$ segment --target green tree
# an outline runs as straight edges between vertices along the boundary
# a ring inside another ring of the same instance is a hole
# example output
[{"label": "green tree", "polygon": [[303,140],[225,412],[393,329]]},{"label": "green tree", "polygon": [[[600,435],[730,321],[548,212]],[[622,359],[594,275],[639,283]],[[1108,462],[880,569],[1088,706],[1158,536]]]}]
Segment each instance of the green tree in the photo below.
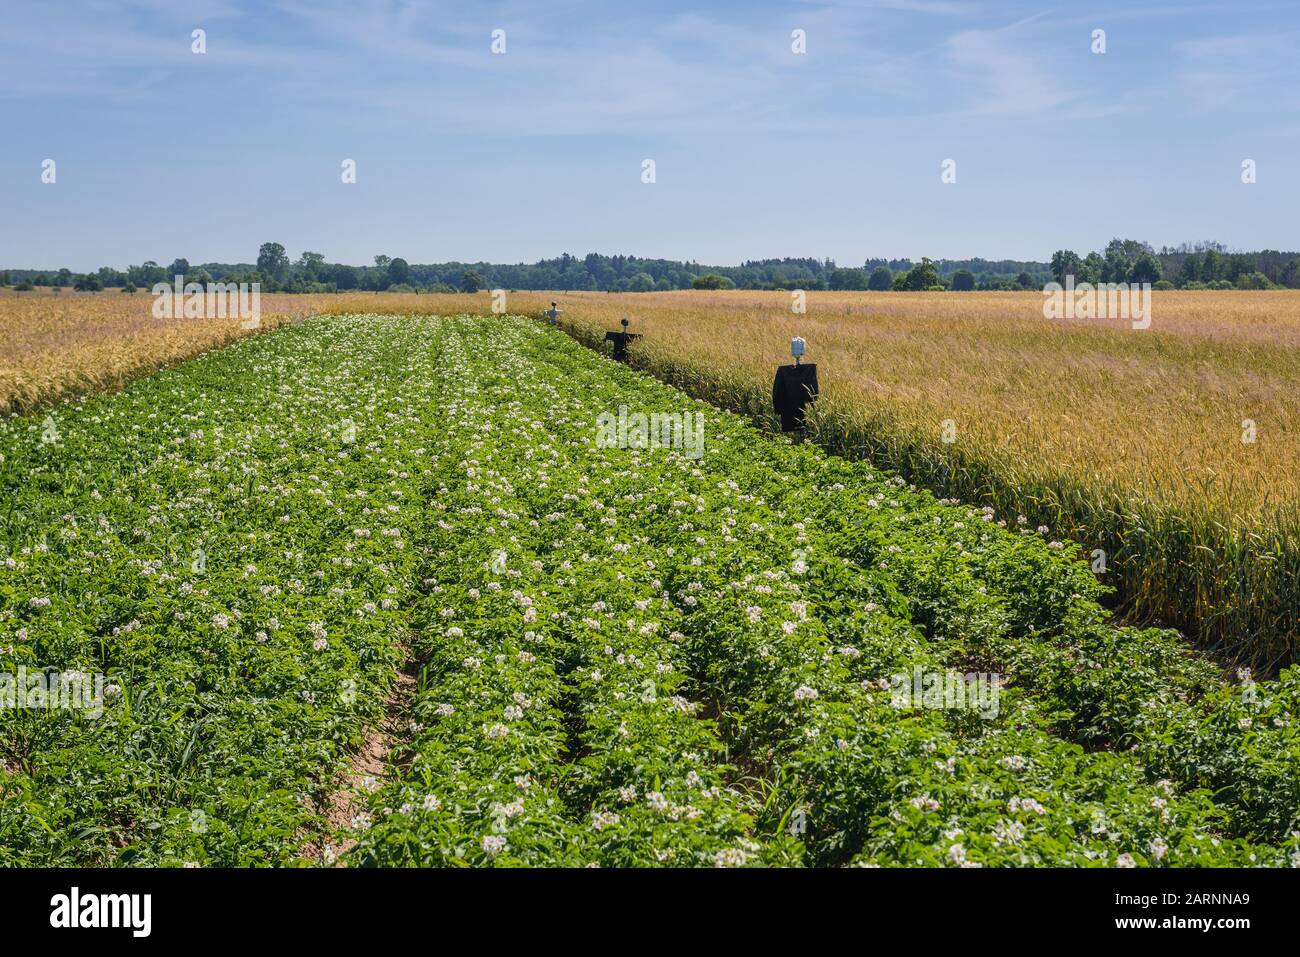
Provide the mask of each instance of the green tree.
[{"label": "green tree", "polygon": [[932,260],[927,257],[923,257],[921,262],[913,266],[905,275],[903,288],[910,291],[923,291],[928,289],[932,286],[940,284],[937,267]]},{"label": "green tree", "polygon": [[1300,287],[1300,258],[1292,258],[1281,269],[1279,280],[1281,284],[1289,288],[1295,288]]},{"label": "green tree", "polygon": [[636,292],[645,292],[652,291],[655,287],[655,280],[646,272],[642,271],[635,274],[629,281],[629,291]]},{"label": "green tree", "polygon": [[340,265],[333,268],[332,273],[334,283],[339,290],[349,290],[357,288],[359,280],[357,268],[344,265]]},{"label": "green tree", "polygon": [[464,271],[461,280],[461,290],[468,293],[475,293],[485,285],[484,280],[477,270],[471,268]]},{"label": "green tree", "polygon": [[96,274],[88,273],[77,276],[74,287],[77,291],[84,291],[97,292],[103,289],[102,282]]},{"label": "green tree", "polygon": [[870,275],[867,286],[868,290],[879,291],[890,291],[893,287],[893,273],[888,267],[882,265],[875,268]]},{"label": "green tree", "polygon": [[970,270],[962,269],[953,274],[951,286],[952,290],[957,291],[970,291],[975,289],[975,276]]},{"label": "green tree", "polygon": [[1100,282],[1119,283],[1127,282],[1134,265],[1145,254],[1154,254],[1149,244],[1135,240],[1114,238],[1107,244],[1104,254]]},{"label": "green tree", "polygon": [[154,261],[149,260],[138,266],[129,266],[127,272],[127,281],[139,287],[150,288],[158,283],[172,281],[166,275],[165,270]]},{"label": "green tree", "polygon": [[1205,251],[1201,267],[1200,280],[1207,283],[1224,278],[1225,268],[1223,256],[1214,248],[1210,248]]},{"label": "green tree", "polygon": [[838,267],[831,270],[828,282],[831,290],[866,290],[868,286],[868,277],[864,268],[850,267]]},{"label": "green tree", "polygon": [[1081,276],[1083,269],[1083,262],[1077,254],[1070,250],[1063,250],[1055,251],[1051,259],[1050,267],[1055,281],[1061,285],[1065,285],[1067,276],[1074,276],[1076,283],[1082,281]]},{"label": "green tree", "polygon": [[399,258],[395,258],[390,261],[387,268],[387,275],[390,285],[403,285],[408,283],[410,276],[410,267],[406,260]]},{"label": "green tree", "polygon": [[282,244],[271,242],[261,244],[256,264],[257,272],[263,277],[268,277],[278,281],[283,279],[291,263]]},{"label": "green tree", "polygon": [[324,278],[327,268],[322,254],[305,250],[301,255],[296,265],[297,273],[308,282],[319,282]]},{"label": "green tree", "polygon": [[728,288],[731,284],[725,277],[712,273],[708,273],[697,277],[692,281],[691,286],[696,289],[715,290]]},{"label": "green tree", "polygon": [[1151,252],[1143,252],[1136,259],[1130,269],[1127,281],[1134,284],[1154,283],[1162,278],[1162,268],[1159,260]]},{"label": "green tree", "polygon": [[1255,257],[1249,254],[1230,254],[1227,258],[1227,273],[1226,278],[1235,285],[1244,276],[1257,271],[1257,263]]},{"label": "green tree", "polygon": [[1076,283],[1086,282],[1097,285],[1101,280],[1105,264],[1104,260],[1100,254],[1094,251],[1089,253],[1084,259],[1081,274],[1076,277]]}]

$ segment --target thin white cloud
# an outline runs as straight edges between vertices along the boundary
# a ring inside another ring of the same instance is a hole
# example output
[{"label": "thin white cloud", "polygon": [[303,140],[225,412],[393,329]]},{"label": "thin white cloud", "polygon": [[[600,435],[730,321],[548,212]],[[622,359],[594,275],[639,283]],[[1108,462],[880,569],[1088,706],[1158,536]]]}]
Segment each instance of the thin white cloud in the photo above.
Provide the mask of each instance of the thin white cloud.
[{"label": "thin white cloud", "polygon": [[1300,35],[1289,30],[1199,37],[1174,44],[1174,51],[1182,58],[1183,66],[1176,72],[1176,82],[1185,104],[1197,110],[1220,110],[1230,107],[1241,110],[1292,111],[1296,109],[1294,98],[1279,94],[1281,90],[1294,89],[1300,73],[1295,54]]},{"label": "thin white cloud", "polygon": [[965,112],[980,113],[1031,114],[1056,109],[1076,99],[1078,94],[1066,88],[1061,78],[1062,72],[1051,67],[1045,58],[1034,53],[1034,45],[1023,29],[1039,18],[1030,17],[1005,27],[986,30],[966,30],[949,37],[942,46],[955,97],[959,97],[966,106]]}]

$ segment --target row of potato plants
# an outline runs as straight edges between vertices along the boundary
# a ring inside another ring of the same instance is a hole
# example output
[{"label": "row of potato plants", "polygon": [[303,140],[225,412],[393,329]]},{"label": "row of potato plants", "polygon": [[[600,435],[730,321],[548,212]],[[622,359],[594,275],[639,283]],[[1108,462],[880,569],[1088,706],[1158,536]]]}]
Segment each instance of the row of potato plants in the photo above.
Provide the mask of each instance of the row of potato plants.
[{"label": "row of potato plants", "polygon": [[[960,506],[938,502],[864,466],[837,462],[811,448],[760,435],[741,420],[686,400],[681,394],[587,353],[558,335],[510,320],[459,321],[461,380],[472,384],[477,407],[456,432],[480,423],[482,437],[440,496],[449,509],[478,517],[504,507],[514,524],[451,525],[468,550],[455,580],[439,581],[446,615],[482,602],[489,551],[526,563],[533,586],[520,592],[551,618],[548,668],[560,681],[552,791],[546,792],[564,850],[520,858],[513,832],[519,813],[491,814],[493,832],[455,846],[462,859],[520,862],[642,863],[638,850],[662,862],[767,863],[802,857],[807,863],[936,864],[1277,864],[1295,860],[1294,835],[1248,833],[1193,778],[1166,775],[1142,753],[1085,750],[1060,732],[1069,724],[1040,685],[1013,671],[997,717],[898,706],[887,684],[894,673],[978,660],[976,642],[935,625],[943,611],[958,619],[965,611],[931,600],[943,568],[928,579],[915,573],[920,560],[904,557],[909,538],[959,554],[982,548],[1012,557],[1000,595],[1039,616],[1033,636],[1041,645],[1064,633],[1076,616],[1101,636],[1109,633],[1076,561],[1036,535],[1018,535]],[[669,817],[683,804],[663,791],[664,773],[646,776],[688,731],[657,727],[622,761],[620,708],[634,708],[646,661],[673,680],[642,687],[648,704],[667,692],[721,749],[693,775],[738,811],[698,825],[700,843],[684,856],[670,834],[647,830],[624,857],[610,849],[631,811],[611,807],[606,796],[656,795],[651,808]],[[696,462],[674,451],[596,448],[596,417],[623,406],[640,411],[706,412],[706,453]],[[375,796],[382,832],[371,825],[362,847],[415,841],[400,810],[416,806],[399,767],[398,782]],[[604,625],[589,609],[610,610],[611,597],[655,618],[626,617],[627,634],[596,638]],[[601,642],[621,668],[633,660],[632,678],[613,685],[615,706],[603,703],[608,666],[592,681]],[[873,551],[873,524],[819,506],[825,502],[855,503],[889,525],[891,538]],[[507,605],[490,633],[506,643],[537,629]],[[510,684],[500,681],[489,697],[501,708]],[[430,700],[448,706],[447,690],[433,683]],[[737,838],[745,810],[753,813],[747,838]],[[605,576],[586,574],[589,561],[602,562]],[[970,579],[970,590],[987,595],[988,584]],[[964,535],[968,521],[978,530],[978,545]],[[478,472],[490,455],[490,487]],[[484,642],[472,619],[464,634]],[[646,638],[668,632],[671,647]]]},{"label": "row of potato plants", "polygon": [[102,715],[92,709],[0,708],[0,865],[237,865],[294,863],[324,826],[323,803],[344,760],[387,696],[408,628],[407,603],[415,588],[426,466],[422,444],[436,417],[434,356],[423,345],[428,330],[396,321],[338,320],[308,324],[231,346],[136,383],[122,393],[61,405],[40,416],[0,420],[0,669],[103,675]]},{"label": "row of potato plants", "polygon": [[[750,470],[763,494],[795,503],[803,517],[847,507],[855,510],[858,525],[835,525],[835,554],[861,557],[863,533],[873,526],[862,514],[875,515],[880,526],[906,529],[868,556],[873,580],[892,582],[905,597],[919,624],[925,625],[925,592],[914,578],[902,578],[890,570],[891,561],[906,567],[908,546],[931,539],[935,549],[954,554],[992,552],[993,578],[1005,600],[1020,603],[1024,617],[1036,614],[1038,627],[1048,634],[1079,634],[1072,626],[1076,617],[1087,620],[1098,643],[1108,640],[1129,652],[1135,672],[1160,675],[1166,660],[1185,660],[1184,672],[1205,678],[1210,667],[1189,657],[1172,633],[1144,632],[1103,626],[1100,609],[1086,598],[1095,587],[1085,566],[1068,558],[1066,550],[1035,538],[1011,535],[997,528],[988,512],[947,507],[922,493],[902,489],[899,479],[889,480],[893,489],[866,495],[845,494],[870,475],[870,468],[821,456],[806,449],[790,449],[794,461],[771,449],[763,449],[758,468]],[[1286,698],[1293,679],[1288,673],[1280,683],[1261,682],[1239,695],[1240,689],[1219,682],[1215,690],[1218,699],[1256,709],[1256,720],[1270,718],[1245,759],[1236,764],[1242,774],[1231,782],[1239,792],[1250,791],[1271,801],[1285,825],[1259,829],[1266,838],[1290,837],[1296,805],[1284,788],[1294,788],[1296,749],[1290,730],[1290,706]],[[1208,762],[1217,755],[1201,736],[1168,734],[1165,739]],[[1235,732],[1237,741],[1247,740],[1251,721],[1215,713],[1202,723]],[[956,580],[954,591],[984,600],[994,585],[991,581]],[[946,649],[928,633],[932,648],[965,663],[973,660],[969,649]],[[1146,761],[1149,777],[1159,781],[1176,764]],[[1107,693],[1117,698],[1133,687],[1114,673]],[[1041,713],[1057,731],[1059,703],[1051,702],[1052,710]],[[1227,787],[1213,796],[1232,804],[1233,790]],[[927,577],[929,581],[950,582],[943,568]],[[799,458],[811,455],[815,468]],[[1202,783],[1185,773],[1184,782]],[[1183,719],[1190,717],[1190,708],[1181,709]]]},{"label": "row of potato plants", "polygon": [[[935,500],[883,472],[768,435],[524,320],[357,317],[322,319],[214,353],[110,396],[0,423],[0,665],[105,674],[104,714],[0,708],[0,863],[284,864],[311,854],[340,765],[379,715],[408,652],[421,669],[407,728],[350,828],[353,863],[644,866],[718,864],[1297,864],[1295,674],[1272,681],[1226,681],[1168,632],[1115,628],[1097,606],[1098,582],[1067,545],[985,511]],[[914,670],[1000,671],[1008,681],[997,714],[899,706],[889,679]],[[622,408],[705,415],[703,457],[672,449],[601,448],[596,417]]]},{"label": "row of potato plants", "polygon": [[[905,514],[883,512],[859,497],[824,499],[817,514],[845,529],[842,552],[864,562],[878,561],[882,549],[899,548],[891,564],[909,594],[915,620],[932,640],[949,640],[951,659],[999,668],[1037,696],[1055,717],[1054,730],[1089,747],[1133,748],[1156,773],[1208,789],[1232,817],[1234,829],[1270,840],[1283,840],[1300,828],[1300,731],[1294,719],[1300,708],[1300,667],[1285,668],[1274,681],[1259,681],[1242,667],[1228,681],[1219,662],[1193,653],[1183,637],[1168,629],[1114,627],[1097,600],[1113,591],[1116,556],[1088,552],[1071,541],[1052,542],[1049,528],[1033,529],[1024,514],[999,519],[991,507],[969,508],[942,531],[924,527],[937,521],[927,508],[914,508],[916,488],[896,479]],[[693,372],[656,354],[645,366],[671,382],[683,382],[696,394],[715,395],[729,407],[750,410],[759,420],[771,420],[751,391],[719,378],[700,387]],[[1022,535],[1045,535],[1043,542],[1072,560],[1047,561],[1042,553],[1012,545],[1004,535],[987,539],[985,523],[995,523]],[[853,482],[872,466],[833,457],[841,481]],[[1143,572],[1125,571],[1127,579],[1161,590],[1156,579],[1168,569],[1154,567]],[[601,350],[601,343],[581,327],[569,331],[585,345]],[[860,450],[861,445],[829,439],[818,431],[819,444]],[[787,494],[802,496],[804,488],[786,489]]]},{"label": "row of potato plants", "polygon": [[952,661],[997,669],[1035,695],[1052,718],[1054,730],[1091,748],[1133,749],[1156,774],[1206,789],[1231,813],[1234,830],[1269,840],[1287,839],[1300,825],[1300,736],[1294,718],[1300,707],[1300,670],[1285,669],[1276,681],[1255,681],[1245,669],[1226,682],[1217,663],[1193,653],[1173,630],[1115,627],[1096,600],[1107,590],[1100,579],[1077,556],[1078,546],[1049,540],[1047,528],[1029,529],[1023,516],[999,520],[992,509],[953,505],[947,516],[933,515],[933,498],[893,477],[892,508],[882,508],[882,498],[833,495],[831,487],[874,474],[870,465],[826,456],[820,482],[782,481],[770,486],[773,495],[836,528],[837,552],[869,565],[907,594],[913,620]]},{"label": "row of potato plants", "polygon": [[617,479],[555,438],[557,423],[589,431],[585,406],[555,376],[517,348],[522,328],[482,330],[471,323],[459,323],[457,335],[444,334],[441,363],[460,382],[459,397],[446,409],[444,443],[435,456],[447,479],[430,501],[439,533],[415,650],[423,668],[413,737],[393,755],[393,774],[355,825],[359,842],[350,859],[362,864],[437,864],[660,866],[792,860],[793,841],[759,844],[749,839],[751,798],[726,785],[717,730],[680,691],[682,680],[672,610],[656,571],[663,547],[646,529],[655,521],[654,507],[624,513],[601,493]]},{"label": "row of potato plants", "polygon": [[1284,839],[1300,825],[1300,739],[1293,717],[1300,711],[1300,672],[1289,668],[1275,681],[1256,681],[1244,670],[1226,682],[1215,662],[1194,653],[1175,631],[1115,626],[1096,602],[1104,587],[1087,563],[1071,559],[1069,545],[1046,539],[1047,529],[1022,528],[1023,519],[999,520],[991,510],[952,505],[938,522],[925,506],[929,496],[901,486],[889,498],[898,508],[880,508],[881,501],[825,494],[830,483],[851,482],[862,467],[831,459],[819,486],[786,490],[787,504],[811,510],[834,532],[836,554],[851,557],[907,595],[912,619],[951,662],[973,662],[1006,675],[1020,689],[1032,695],[1057,732],[1090,748],[1131,749],[1153,773],[1205,789],[1231,814],[1234,831],[1266,840]]}]

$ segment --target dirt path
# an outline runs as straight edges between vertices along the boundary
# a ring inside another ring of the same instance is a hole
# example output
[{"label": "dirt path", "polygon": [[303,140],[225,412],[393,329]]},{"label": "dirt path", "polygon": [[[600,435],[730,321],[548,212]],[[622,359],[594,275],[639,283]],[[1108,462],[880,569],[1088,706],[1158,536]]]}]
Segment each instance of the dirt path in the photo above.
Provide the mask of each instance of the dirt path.
[{"label": "dirt path", "polygon": [[302,848],[305,859],[337,867],[345,866],[341,858],[357,843],[349,837],[337,841],[336,835],[350,829],[355,816],[365,809],[364,791],[377,788],[385,776],[390,751],[407,733],[410,720],[410,707],[417,685],[416,675],[418,667],[412,659],[409,646],[403,647],[403,662],[386,702],[384,716],[365,731],[362,744],[350,754],[348,770],[341,775],[334,790],[316,805],[317,812],[324,815],[326,823],[324,830]]}]

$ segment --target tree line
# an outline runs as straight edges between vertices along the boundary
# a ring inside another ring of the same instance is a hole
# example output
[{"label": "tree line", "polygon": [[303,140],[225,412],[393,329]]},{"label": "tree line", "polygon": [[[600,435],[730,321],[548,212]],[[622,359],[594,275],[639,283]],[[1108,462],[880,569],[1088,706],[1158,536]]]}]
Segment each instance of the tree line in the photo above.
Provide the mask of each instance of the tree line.
[{"label": "tree line", "polygon": [[347,292],[351,291],[472,292],[485,289],[637,292],[700,289],[967,291],[1040,289],[1048,282],[1074,277],[1074,283],[1149,282],[1159,288],[1300,288],[1300,254],[1266,250],[1252,253],[1232,252],[1218,242],[1203,242],[1156,250],[1143,241],[1116,238],[1103,249],[1081,256],[1069,249],[1057,250],[1048,262],[1004,260],[867,259],[862,266],[839,266],[833,259],[793,258],[750,260],[738,266],[702,266],[695,262],[592,253],[580,258],[567,254],[529,264],[464,263],[414,264],[401,257],[375,256],[372,265],[358,266],[327,262],[321,253],[306,251],[293,260],[281,243],[262,243],[254,263],[191,263],[179,257],[166,266],[150,260],[121,270],[108,266],[83,274],[66,270],[7,269],[0,272],[0,285],[22,290],[39,286],[94,291],[115,287],[131,293],[182,276],[185,282],[259,282],[265,292]]},{"label": "tree line", "polygon": [[1158,252],[1147,243],[1116,238],[1103,249],[1081,257],[1072,250],[1064,249],[1054,252],[1049,267],[1054,280],[1064,285],[1069,276],[1076,283],[1151,283],[1155,288],[1206,289],[1238,289],[1300,288],[1300,254],[1273,250],[1254,252],[1229,252],[1223,244],[1212,241],[1183,244],[1177,247],[1164,247]]}]

